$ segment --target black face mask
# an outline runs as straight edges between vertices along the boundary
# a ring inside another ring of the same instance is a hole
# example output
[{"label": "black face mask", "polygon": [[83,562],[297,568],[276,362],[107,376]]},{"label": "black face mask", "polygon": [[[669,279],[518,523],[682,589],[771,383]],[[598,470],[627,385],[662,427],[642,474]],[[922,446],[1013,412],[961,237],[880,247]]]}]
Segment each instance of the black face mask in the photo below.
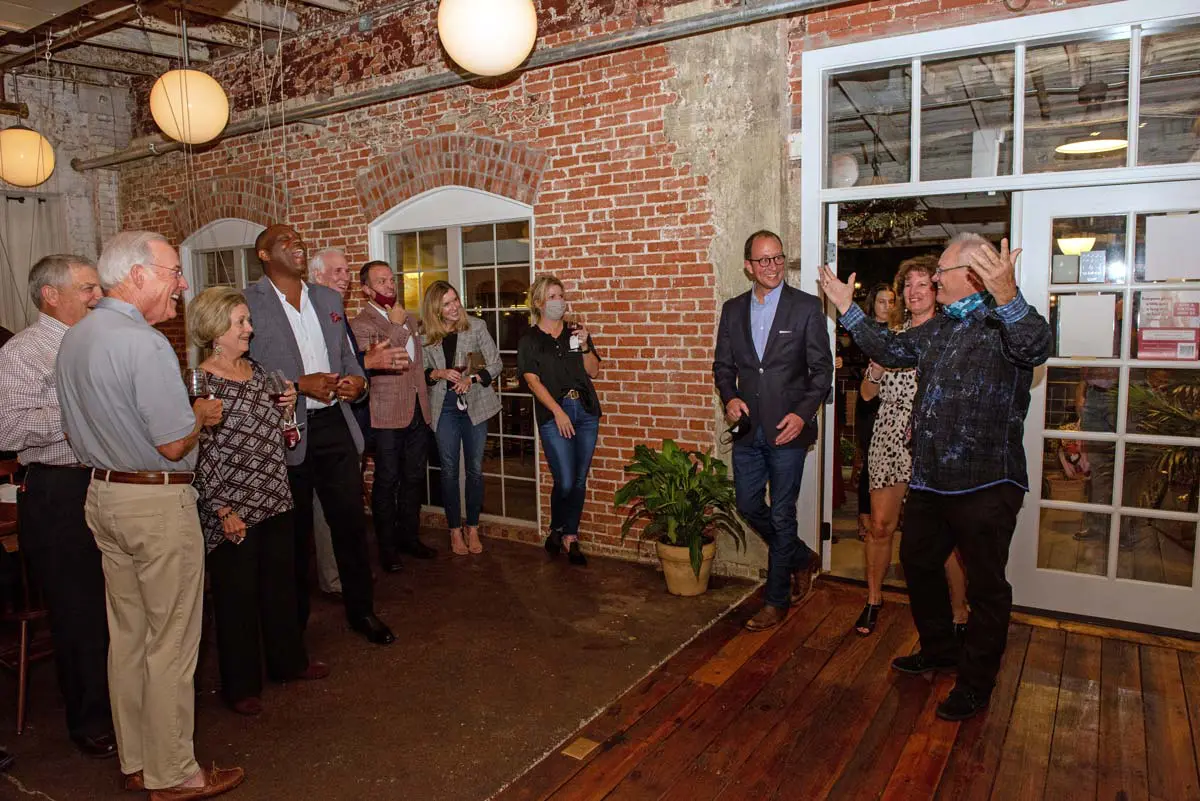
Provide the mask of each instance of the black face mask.
[{"label": "black face mask", "polygon": [[751,418],[744,411],[737,421],[722,435],[721,440],[723,444],[730,445],[739,441],[749,434],[752,430]]}]

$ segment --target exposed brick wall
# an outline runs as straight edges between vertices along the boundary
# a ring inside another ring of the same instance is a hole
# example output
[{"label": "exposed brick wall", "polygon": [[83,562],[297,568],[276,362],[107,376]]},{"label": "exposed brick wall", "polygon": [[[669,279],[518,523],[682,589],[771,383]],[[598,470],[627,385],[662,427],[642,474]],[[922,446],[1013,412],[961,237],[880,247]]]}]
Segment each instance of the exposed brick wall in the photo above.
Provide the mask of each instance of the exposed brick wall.
[{"label": "exposed brick wall", "polygon": [[[422,190],[452,183],[480,188],[535,204],[537,270],[559,274],[606,358],[598,386],[605,412],[583,522],[585,537],[601,551],[631,553],[619,540],[620,517],[610,504],[634,445],[668,437],[700,449],[713,442],[714,400],[710,369],[719,302],[708,246],[719,226],[707,181],[682,159],[664,131],[664,111],[682,101],[671,90],[675,72],[664,46],[651,46],[519,74],[512,82],[460,87],[329,117],[320,128],[296,126],[228,141],[189,156],[178,153],[129,165],[121,170],[122,219],[125,226],[182,232],[178,209],[189,184],[217,188],[206,202],[265,224],[271,213],[296,227],[312,249],[342,246],[352,265],[367,259],[367,225],[383,211]],[[402,15],[381,16],[372,37],[341,28],[287,43],[280,87],[287,98],[305,98],[391,81],[443,67],[429,1]],[[870,1],[789,19],[790,101],[799,109],[800,54],[804,48],[1012,15],[995,0],[924,0],[908,3]],[[543,3],[541,48],[662,19],[663,2],[561,0]],[[248,58],[221,63],[213,70],[235,93],[235,107],[242,115],[266,93]],[[549,471],[542,469],[543,519],[548,519]],[[1060,7],[1051,0],[1032,0],[1028,14]],[[263,206],[262,187],[275,187],[269,208]]]}]

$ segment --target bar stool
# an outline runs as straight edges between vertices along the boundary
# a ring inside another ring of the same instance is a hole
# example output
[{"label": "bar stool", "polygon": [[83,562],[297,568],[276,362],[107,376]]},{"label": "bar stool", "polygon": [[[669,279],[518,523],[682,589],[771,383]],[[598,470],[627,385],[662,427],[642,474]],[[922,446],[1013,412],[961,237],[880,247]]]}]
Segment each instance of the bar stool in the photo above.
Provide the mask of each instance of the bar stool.
[{"label": "bar stool", "polygon": [[[32,663],[53,656],[53,648],[49,636],[34,637],[34,626],[37,622],[48,619],[48,611],[32,582],[26,557],[19,549],[19,522],[16,502],[0,502],[0,547],[17,561],[19,576],[19,593],[16,597],[0,599],[0,620],[17,623],[19,630],[18,644],[0,650],[0,667],[16,672],[18,680],[17,715],[17,735],[23,733],[27,712],[29,668]],[[16,460],[0,462],[0,483],[12,484],[20,466]]]}]

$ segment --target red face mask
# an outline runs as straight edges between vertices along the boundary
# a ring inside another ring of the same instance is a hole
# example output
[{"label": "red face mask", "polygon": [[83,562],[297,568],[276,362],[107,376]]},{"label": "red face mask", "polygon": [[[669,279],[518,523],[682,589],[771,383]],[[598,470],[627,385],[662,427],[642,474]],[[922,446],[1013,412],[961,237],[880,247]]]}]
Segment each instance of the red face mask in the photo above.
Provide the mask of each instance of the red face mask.
[{"label": "red face mask", "polygon": [[373,292],[373,298],[375,303],[385,309],[390,309],[396,303],[397,297],[394,295],[385,295],[378,292]]}]

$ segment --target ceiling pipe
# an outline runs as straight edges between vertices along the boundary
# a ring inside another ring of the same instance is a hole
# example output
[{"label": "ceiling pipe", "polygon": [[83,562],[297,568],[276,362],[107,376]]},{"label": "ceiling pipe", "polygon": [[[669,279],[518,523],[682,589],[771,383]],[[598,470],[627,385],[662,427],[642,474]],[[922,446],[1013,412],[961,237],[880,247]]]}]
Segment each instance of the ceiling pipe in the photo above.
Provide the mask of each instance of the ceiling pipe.
[{"label": "ceiling pipe", "polygon": [[[755,6],[743,6],[588,39],[536,52],[518,69],[525,71],[712,32],[766,21],[836,4],[845,0],[777,0]],[[265,128],[297,123],[470,83],[479,77],[447,71],[382,87],[352,93],[311,104],[255,117],[228,126],[216,141],[257,132]],[[70,165],[78,172],[118,165],[184,149],[184,143],[160,138],[113,154],[87,159],[74,158]]]},{"label": "ceiling pipe", "polygon": [[49,52],[54,52],[69,46],[83,43],[87,40],[137,18],[144,12],[162,4],[161,2],[146,2],[140,6],[133,4],[109,13],[104,17],[57,38],[52,39],[48,45],[35,45],[30,48],[0,60],[0,71],[7,71],[44,57]]}]

